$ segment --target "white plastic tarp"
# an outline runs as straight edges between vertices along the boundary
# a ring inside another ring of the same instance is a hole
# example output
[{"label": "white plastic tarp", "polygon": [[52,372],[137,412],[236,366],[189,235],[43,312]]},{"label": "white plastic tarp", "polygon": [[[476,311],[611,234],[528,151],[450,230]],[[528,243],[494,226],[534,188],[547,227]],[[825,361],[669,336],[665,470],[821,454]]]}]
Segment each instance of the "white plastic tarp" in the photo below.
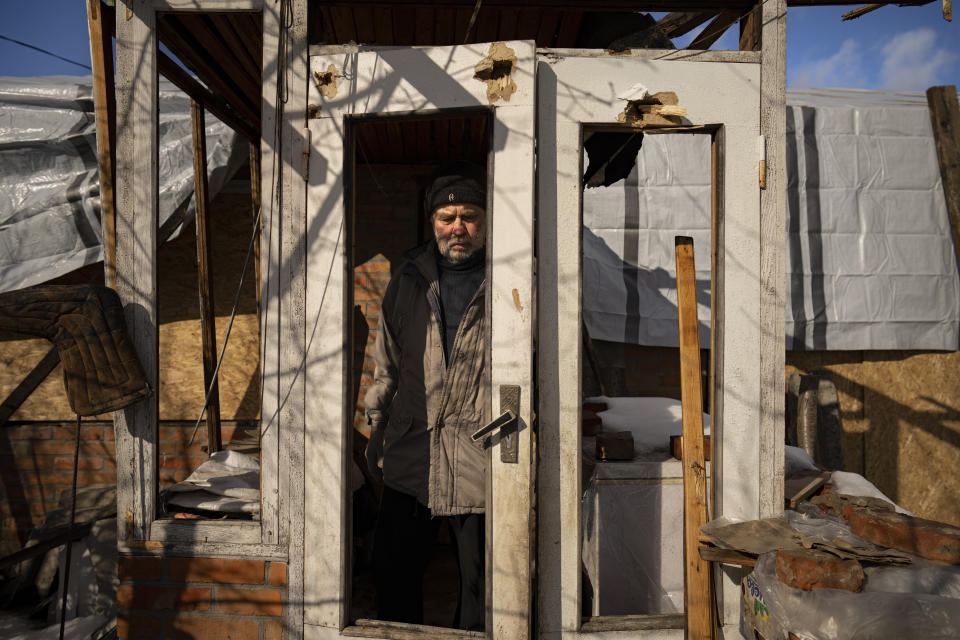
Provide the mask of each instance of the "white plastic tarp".
[{"label": "white plastic tarp", "polygon": [[[957,349],[960,330],[960,284],[927,105],[923,94],[829,90],[788,93],[786,162],[788,185],[786,327],[788,349],[843,350],[878,349]],[[708,344],[710,277],[710,160],[708,135],[645,135],[633,174],[610,186],[583,190],[583,316],[593,339],[658,346],[678,346],[673,236],[686,235],[694,237],[701,343]]]},{"label": "white plastic tarp", "polygon": [[[91,81],[89,77],[53,76],[33,78],[0,78],[0,293],[40,283],[102,259],[99,186]],[[187,223],[193,216],[193,165],[189,98],[166,80],[159,80],[159,203],[161,229],[170,219],[175,226],[171,238],[179,232],[180,214]],[[209,114],[206,119],[206,132],[209,193],[216,194],[248,155],[237,134]]]}]

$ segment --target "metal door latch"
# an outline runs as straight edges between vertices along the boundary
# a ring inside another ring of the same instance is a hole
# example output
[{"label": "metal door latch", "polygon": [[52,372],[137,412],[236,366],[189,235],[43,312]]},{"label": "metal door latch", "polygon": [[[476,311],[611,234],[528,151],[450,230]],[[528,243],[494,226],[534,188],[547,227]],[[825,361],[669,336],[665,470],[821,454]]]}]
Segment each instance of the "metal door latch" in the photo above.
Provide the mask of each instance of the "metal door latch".
[{"label": "metal door latch", "polygon": [[500,405],[501,415],[488,424],[472,434],[472,440],[477,441],[499,429],[499,438],[501,462],[508,463],[518,463],[517,431],[520,393],[520,387],[516,385],[500,385]]}]

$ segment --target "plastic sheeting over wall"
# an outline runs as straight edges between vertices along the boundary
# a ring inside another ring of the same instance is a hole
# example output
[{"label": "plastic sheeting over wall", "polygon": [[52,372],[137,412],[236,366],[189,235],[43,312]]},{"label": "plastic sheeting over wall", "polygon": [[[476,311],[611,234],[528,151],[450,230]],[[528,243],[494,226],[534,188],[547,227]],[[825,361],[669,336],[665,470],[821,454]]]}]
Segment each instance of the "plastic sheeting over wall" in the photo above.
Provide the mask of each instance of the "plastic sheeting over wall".
[{"label": "plastic sheeting over wall", "polygon": [[[788,92],[786,161],[788,182],[786,329],[788,349],[837,350],[884,349],[957,349],[960,332],[960,283],[926,101],[922,94],[833,90]],[[631,176],[610,186],[586,189],[583,195],[584,243],[583,269],[584,317],[593,339],[659,346],[677,346],[673,235],[690,235],[695,239],[701,344],[709,344],[710,246],[709,137],[705,135],[646,135]]]},{"label": "plastic sheeting over wall", "polygon": [[[14,290],[50,280],[85,265],[103,260],[94,112],[90,77],[56,77],[0,78],[0,292]],[[161,229],[174,238],[183,224],[191,220],[194,212],[192,143],[189,97],[161,78],[159,92],[159,203]],[[247,157],[246,147],[232,130],[207,113],[206,126],[209,193],[216,194]]]}]

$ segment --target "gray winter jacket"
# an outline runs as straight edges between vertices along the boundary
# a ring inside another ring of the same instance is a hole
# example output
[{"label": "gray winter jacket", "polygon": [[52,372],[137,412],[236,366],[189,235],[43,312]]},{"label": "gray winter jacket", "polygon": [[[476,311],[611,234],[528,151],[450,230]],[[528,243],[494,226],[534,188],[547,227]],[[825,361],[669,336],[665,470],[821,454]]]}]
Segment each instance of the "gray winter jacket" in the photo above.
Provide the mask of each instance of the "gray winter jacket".
[{"label": "gray winter jacket", "polygon": [[390,282],[383,301],[374,350],[375,380],[364,395],[367,417],[373,429],[384,429],[382,472],[384,483],[391,488],[414,496],[436,516],[484,512],[487,456],[481,444],[472,442],[470,435],[487,422],[487,392],[484,383],[486,340],[484,289],[483,283],[464,311],[447,363],[444,354],[444,335],[435,242],[431,242],[412,251]]}]

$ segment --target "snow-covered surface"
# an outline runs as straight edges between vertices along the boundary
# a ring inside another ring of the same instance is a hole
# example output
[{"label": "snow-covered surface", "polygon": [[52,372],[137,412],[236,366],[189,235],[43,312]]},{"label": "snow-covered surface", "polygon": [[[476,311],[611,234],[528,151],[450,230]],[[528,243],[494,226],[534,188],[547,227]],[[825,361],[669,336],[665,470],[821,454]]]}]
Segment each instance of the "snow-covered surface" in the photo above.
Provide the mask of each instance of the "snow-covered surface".
[{"label": "snow-covered surface", "polygon": [[897,512],[909,515],[914,515],[913,513],[901,507],[883,493],[872,483],[861,475],[851,472],[833,471],[830,482],[834,487],[836,493],[858,496],[878,498],[892,504],[895,508]]},{"label": "snow-covered surface", "polygon": [[804,471],[815,471],[819,470],[818,466],[806,451],[801,448],[789,445],[785,445],[785,467],[784,472],[786,477],[788,478]]},{"label": "snow-covered surface", "polygon": [[[597,414],[601,419],[605,431],[631,431],[634,440],[635,456],[670,450],[670,436],[682,435],[682,410],[680,401],[671,398],[655,397],[613,397],[599,396],[586,401],[607,403],[608,409]],[[704,435],[710,435],[710,419],[708,414],[703,413]]]}]

